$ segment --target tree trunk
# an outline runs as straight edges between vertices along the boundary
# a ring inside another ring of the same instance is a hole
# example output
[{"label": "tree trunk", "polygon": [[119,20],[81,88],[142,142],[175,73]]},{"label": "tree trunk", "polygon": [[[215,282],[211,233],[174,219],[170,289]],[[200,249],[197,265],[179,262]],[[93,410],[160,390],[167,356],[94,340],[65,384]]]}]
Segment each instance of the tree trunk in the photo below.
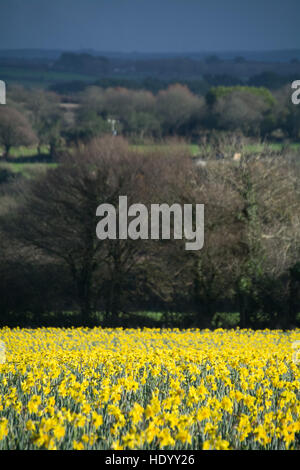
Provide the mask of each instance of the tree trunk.
[{"label": "tree trunk", "polygon": [[80,322],[82,326],[90,326],[91,316],[92,310],[90,304],[89,299],[82,299],[82,300],[80,303]]},{"label": "tree trunk", "polygon": [[119,316],[121,305],[121,284],[119,280],[120,279],[117,279],[118,274],[117,273],[115,278],[114,275],[110,282],[109,297],[108,306],[107,310],[109,313],[111,322],[113,326],[117,326],[119,318]]},{"label": "tree trunk", "polygon": [[50,144],[50,148],[49,150],[50,156],[52,160],[55,160],[55,152],[56,148],[55,144],[51,143]]},{"label": "tree trunk", "polygon": [[90,280],[89,276],[87,276],[77,282],[78,290],[78,295],[80,310],[80,321],[83,326],[89,326],[91,322],[91,316],[92,312],[91,303],[91,289]]},{"label": "tree trunk", "polygon": [[291,327],[295,327],[296,321],[297,307],[299,307],[297,300],[299,288],[299,283],[291,276],[290,275],[289,288],[289,294],[288,311],[285,317],[285,327],[287,328]]},{"label": "tree trunk", "polygon": [[5,145],[5,149],[4,152],[3,157],[5,160],[9,160],[9,154],[11,147],[10,145]]}]

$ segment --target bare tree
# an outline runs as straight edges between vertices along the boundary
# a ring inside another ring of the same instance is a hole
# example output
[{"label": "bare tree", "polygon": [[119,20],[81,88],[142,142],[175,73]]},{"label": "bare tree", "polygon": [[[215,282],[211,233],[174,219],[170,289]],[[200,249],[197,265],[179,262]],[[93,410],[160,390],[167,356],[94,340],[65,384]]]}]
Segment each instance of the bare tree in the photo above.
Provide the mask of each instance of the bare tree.
[{"label": "bare tree", "polygon": [[[97,305],[116,320],[120,311],[124,308],[130,294],[138,291],[142,285],[156,295],[168,291],[165,287],[172,277],[162,273],[162,263],[156,252],[163,249],[151,240],[99,240],[96,236],[96,227],[97,223],[96,210],[100,203],[108,203],[118,207],[119,195],[127,195],[129,204],[143,202],[146,206],[153,201],[158,203],[176,200],[185,162],[191,162],[188,158],[182,160],[182,154],[156,154],[152,156],[132,152],[122,138],[107,137],[96,141],[65,157],[58,168],[49,170],[46,174],[28,183],[22,194],[20,206],[9,213],[2,219],[2,226],[9,236],[16,239],[24,246],[62,263],[67,267],[74,282],[74,294],[79,303],[82,322],[88,322]],[[153,282],[152,273],[157,281]],[[159,278],[162,286],[157,283]]]},{"label": "bare tree", "polygon": [[60,134],[62,123],[62,113],[59,107],[59,98],[55,93],[37,89],[39,90],[32,90],[28,100],[27,107],[30,112],[30,116],[33,128],[36,133],[38,140],[38,152],[40,155],[42,145],[50,145],[50,156],[54,156],[56,147],[60,139]]},{"label": "bare tree", "polygon": [[239,130],[244,132],[246,134],[259,136],[261,123],[265,114],[269,108],[269,106],[261,97],[253,95],[252,93],[237,91],[235,91],[219,99],[215,106],[214,111],[217,117],[217,124],[219,128],[231,131],[235,131]]},{"label": "bare tree", "polygon": [[19,111],[12,107],[5,106],[0,108],[0,143],[4,148],[4,157],[6,160],[9,156],[9,153],[12,146],[27,145],[34,145],[37,141],[36,136],[29,122],[25,116]]},{"label": "bare tree", "polygon": [[169,86],[168,90],[163,90],[158,93],[156,107],[158,115],[160,116],[163,124],[165,135],[175,135],[179,133],[180,128],[190,122],[190,120],[200,113],[204,105],[204,101],[195,95],[186,87],[179,84]]}]

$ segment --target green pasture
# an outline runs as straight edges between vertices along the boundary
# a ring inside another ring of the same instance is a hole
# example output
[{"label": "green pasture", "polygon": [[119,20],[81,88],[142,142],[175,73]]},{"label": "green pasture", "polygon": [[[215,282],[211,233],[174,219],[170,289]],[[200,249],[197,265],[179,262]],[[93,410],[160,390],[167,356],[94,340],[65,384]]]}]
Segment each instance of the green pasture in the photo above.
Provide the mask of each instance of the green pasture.
[{"label": "green pasture", "polygon": [[44,70],[31,68],[11,67],[0,67],[0,73],[1,79],[6,81],[8,84],[12,83],[16,83],[26,85],[38,84],[42,86],[44,84],[48,85],[48,84],[57,82],[80,81],[91,82],[95,80],[96,76],[77,73],[55,71],[49,70]]},{"label": "green pasture", "polygon": [[[18,147],[13,147],[10,152],[10,155],[13,160],[12,162],[6,161],[0,162],[1,167],[5,166],[7,168],[16,173],[20,173],[26,176],[30,175],[33,171],[55,167],[58,163],[51,163],[29,162],[24,161],[25,157],[31,158],[38,155],[37,147],[27,147],[22,146]],[[269,151],[271,152],[283,150],[286,146],[282,143],[255,143],[247,145],[243,148],[242,152],[248,155],[251,154],[256,154]],[[135,150],[142,153],[146,152],[161,151],[168,148],[170,144],[166,143],[152,143],[148,144],[131,144],[130,147]],[[211,149],[209,145],[204,148],[197,144],[183,143],[177,144],[187,148],[192,156],[201,155],[207,153],[208,155]],[[300,150],[300,143],[291,143],[288,147],[292,150]],[[49,146],[43,145],[40,150],[43,155],[49,155]],[[224,151],[239,152],[240,150],[228,146],[228,148],[224,147]],[[3,155],[3,149],[0,148],[0,155]],[[20,162],[16,161],[19,157],[23,159]]]}]

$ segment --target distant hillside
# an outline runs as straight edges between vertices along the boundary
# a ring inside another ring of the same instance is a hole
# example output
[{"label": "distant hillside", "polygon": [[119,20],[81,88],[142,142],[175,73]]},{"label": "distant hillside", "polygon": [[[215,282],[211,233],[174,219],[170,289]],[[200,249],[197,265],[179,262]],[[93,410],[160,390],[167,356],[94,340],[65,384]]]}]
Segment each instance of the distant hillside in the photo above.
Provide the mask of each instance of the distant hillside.
[{"label": "distant hillside", "polygon": [[63,52],[86,53],[95,56],[101,56],[113,59],[134,60],[145,60],[163,58],[173,58],[184,57],[196,60],[203,60],[210,56],[215,55],[224,60],[232,60],[237,57],[242,57],[249,61],[270,62],[289,62],[294,59],[300,60],[300,49],[288,50],[258,51],[207,51],[203,51],[195,52],[189,51],[182,53],[167,52],[163,53],[144,53],[135,51],[131,52],[98,51],[91,49],[68,51],[55,49],[51,50],[43,49],[0,49],[0,58],[22,59],[29,60],[41,60],[50,61],[57,60]]},{"label": "distant hillside", "polygon": [[57,60],[60,56],[64,50],[55,50],[33,49],[0,49],[0,58],[8,59],[35,60],[42,61],[40,60],[46,61],[50,61]]},{"label": "distant hillside", "polygon": [[[251,52],[222,52],[214,54],[200,53],[188,53],[184,56],[179,54],[144,54],[136,52],[129,53],[111,52],[99,52],[91,50],[76,52],[65,52],[58,50],[21,49],[17,50],[0,50],[0,79],[5,80],[8,85],[16,83],[31,86],[49,87],[66,83],[66,89],[78,90],[94,82],[124,80],[143,82],[147,79],[163,81],[178,81],[182,83],[186,81],[202,81],[201,86],[197,85],[197,90],[192,90],[202,93],[210,86],[215,86],[219,85],[230,86],[247,83],[252,86],[264,86],[271,89],[279,88],[292,81],[300,78],[300,50],[288,51]],[[149,83],[145,88],[155,91],[158,87],[152,82],[149,89]],[[158,89],[162,87],[159,83]]]},{"label": "distant hillside", "polygon": [[219,56],[215,55],[208,56],[200,60],[184,57],[177,56],[171,57],[144,58],[134,59],[109,58],[105,56],[97,56],[86,53],[63,53],[58,60],[52,64],[52,69],[58,71],[62,71],[70,73],[82,73],[104,77],[120,76],[133,78],[154,77],[162,79],[198,79],[207,75],[224,75],[238,78],[243,80],[247,80],[251,77],[262,74],[263,72],[274,73],[281,75],[290,76],[296,79],[300,76],[300,61],[296,58],[289,62],[263,62],[256,60],[248,60],[242,56],[237,56],[232,59],[223,59]]}]

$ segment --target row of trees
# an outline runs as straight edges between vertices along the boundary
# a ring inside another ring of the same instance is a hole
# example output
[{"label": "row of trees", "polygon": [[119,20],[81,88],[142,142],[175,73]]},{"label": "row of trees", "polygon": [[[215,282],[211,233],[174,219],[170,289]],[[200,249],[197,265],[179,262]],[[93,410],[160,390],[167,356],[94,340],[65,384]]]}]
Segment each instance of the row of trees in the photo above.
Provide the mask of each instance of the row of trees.
[{"label": "row of trees", "polygon": [[[276,159],[233,161],[211,161],[206,167],[195,167],[189,155],[179,146],[170,146],[168,150],[146,154],[135,153],[121,137],[104,137],[63,156],[60,166],[30,180],[19,181],[2,186],[0,227],[1,251],[0,269],[1,323],[5,324],[20,323],[26,312],[30,312],[37,323],[43,323],[43,316],[51,312],[76,311],[81,324],[92,324],[95,312],[101,312],[103,324],[122,324],[122,316],[127,315],[127,323],[123,326],[130,326],[130,315],[141,310],[156,310],[183,313],[181,326],[210,327],[218,312],[240,312],[240,327],[294,327],[299,320],[300,304],[300,200],[299,165],[296,160]],[[100,203],[109,203],[117,207],[119,195],[127,195],[129,205],[140,201],[148,207],[153,203],[205,204],[205,236],[204,249],[197,251],[184,251],[185,240],[99,240],[96,236],[96,209]]]},{"label": "row of trees", "polygon": [[108,117],[117,118],[119,125],[119,131],[126,136],[151,137],[162,137],[177,135],[196,139],[205,130],[239,131],[248,136],[267,138],[277,131],[281,131],[281,135],[293,139],[300,139],[300,108],[292,104],[290,86],[272,93],[264,88],[239,86],[211,88],[204,98],[193,93],[185,85],[175,84],[170,86],[165,90],[161,90],[155,95],[149,92],[141,90],[130,90],[123,88],[114,88],[102,89],[98,87],[91,87],[80,94],[80,107],[77,112],[75,124],[75,131],[81,130],[82,135],[89,134],[91,129],[101,132]]},{"label": "row of trees", "polygon": [[0,107],[0,144],[4,149],[4,156],[8,157],[11,147],[19,145],[38,145],[40,151],[43,145],[49,145],[51,157],[55,157],[57,150],[64,145],[71,145],[89,142],[93,138],[112,133],[111,119],[115,121],[115,128],[120,135],[141,140],[148,138],[158,139],[176,135],[195,140],[206,130],[241,132],[245,135],[264,138],[275,135],[296,140],[300,138],[300,107],[292,104],[290,87],[272,93],[263,88],[237,86],[231,87],[216,87],[211,89],[205,98],[192,93],[186,86],[175,84],[155,95],[147,91],[122,88],[110,88],[104,89],[94,86],[77,95],[77,103],[62,104],[57,94],[40,90],[27,90],[20,88],[14,88],[9,96],[8,106]]},{"label": "row of trees", "polygon": [[55,152],[62,140],[62,131],[65,124],[63,115],[60,106],[60,98],[54,93],[38,89],[32,90],[28,90],[22,87],[17,86],[9,93],[8,104],[0,108],[0,144],[4,149],[4,158],[9,159],[11,148],[19,146],[38,146],[38,153],[42,153],[42,146],[46,145],[50,147],[50,155],[55,158]]},{"label": "row of trees", "polygon": [[190,91],[198,95],[204,96],[212,86],[232,86],[241,85],[255,87],[263,87],[269,90],[277,90],[291,84],[297,78],[299,74],[295,73],[291,75],[284,75],[270,71],[266,71],[250,77],[246,80],[244,75],[240,77],[228,74],[205,74],[199,78],[191,79],[172,79],[166,80],[152,76],[140,78],[132,78],[112,77],[101,78],[92,83],[88,83],[84,81],[77,80],[60,82],[54,84],[49,87],[50,90],[63,95],[71,95],[80,91],[83,91],[91,85],[95,85],[101,88],[126,88],[132,90],[145,90],[150,92],[156,94],[161,90],[165,90],[171,85],[179,83],[188,87]]},{"label": "row of trees", "polygon": [[92,76],[105,77],[106,79],[123,76],[130,77],[135,80],[141,80],[145,77],[154,77],[162,80],[179,79],[193,79],[209,75],[222,76],[226,75],[233,78],[246,80],[245,77],[254,77],[259,76],[264,73],[280,74],[280,77],[292,76],[296,78],[300,69],[299,62],[296,58],[288,63],[283,57],[274,57],[270,63],[270,56],[265,63],[262,57],[257,57],[258,60],[245,60],[245,58],[238,56],[232,60],[223,59],[215,55],[209,55],[205,57],[182,57],[176,56],[170,57],[166,56],[154,57],[147,56],[129,57],[107,57],[95,56],[85,53],[78,54],[74,53],[63,53],[57,61],[51,64],[51,69],[53,70],[79,74],[83,73]]},{"label": "row of trees", "polygon": [[62,95],[70,96],[78,92],[82,92],[90,86],[94,85],[104,89],[111,88],[124,88],[134,90],[145,90],[155,94],[162,90],[166,89],[171,85],[178,83],[187,86],[190,91],[198,95],[203,96],[208,92],[211,87],[220,86],[236,86],[240,85],[255,87],[263,87],[272,90],[277,90],[289,85],[298,77],[297,73],[290,75],[283,75],[273,72],[268,71],[249,77],[247,81],[244,77],[235,76],[228,74],[205,74],[201,77],[196,79],[170,79],[168,80],[150,76],[138,79],[130,78],[114,77],[100,78],[93,83],[89,83],[80,80],[59,82],[54,84],[49,87],[50,90]]}]

